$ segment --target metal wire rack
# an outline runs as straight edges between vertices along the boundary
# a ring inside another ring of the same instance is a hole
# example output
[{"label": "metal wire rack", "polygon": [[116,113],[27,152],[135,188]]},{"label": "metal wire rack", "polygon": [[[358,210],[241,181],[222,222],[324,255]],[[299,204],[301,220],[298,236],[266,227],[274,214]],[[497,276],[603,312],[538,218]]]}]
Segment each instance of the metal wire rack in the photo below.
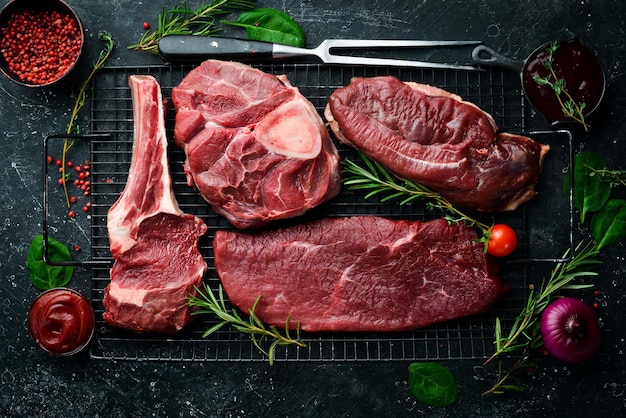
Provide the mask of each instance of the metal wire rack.
[{"label": "metal wire rack", "polygon": [[[170,98],[171,88],[178,84],[191,68],[186,66],[157,66],[153,67],[107,67],[94,78],[91,95],[91,131],[95,134],[109,134],[90,139],[92,188],[91,239],[92,298],[97,318],[97,329],[91,352],[92,358],[107,359],[178,361],[263,361],[264,357],[252,344],[249,337],[226,327],[205,338],[201,334],[215,323],[213,318],[203,315],[175,336],[139,335],[111,328],[102,320],[104,291],[110,280],[109,269],[112,264],[106,228],[107,211],[124,188],[131,158],[133,127],[132,105],[127,80],[130,74],[152,74],[160,83],[164,98]],[[511,291],[488,313],[445,323],[422,330],[398,333],[345,333],[301,334],[306,347],[283,347],[276,352],[276,361],[350,361],[487,358],[493,349],[493,326],[496,315],[502,320],[504,326],[511,323],[524,304],[528,278],[528,263],[522,261],[530,258],[527,209],[496,216],[496,221],[504,221],[516,228],[520,236],[519,262],[508,263],[501,278],[511,286]],[[526,130],[526,107],[517,75],[498,69],[475,71],[399,69],[371,67],[337,67],[314,64],[283,63],[256,65],[263,71],[275,74],[284,74],[321,113],[332,91],[347,84],[355,76],[393,75],[405,81],[414,81],[438,86],[459,95],[492,114],[499,125],[508,131],[521,132]],[[172,144],[169,149],[170,166],[176,197],[183,211],[202,217],[210,229],[201,242],[201,250],[209,266],[204,280],[216,289],[219,281],[213,265],[211,242],[216,230],[232,228],[227,221],[215,214],[196,192],[187,186],[182,166],[184,159],[182,151]],[[360,193],[344,190],[337,198],[303,217],[373,214],[406,219],[431,219],[434,215],[418,202],[401,206],[395,202],[365,201]],[[341,156],[359,159],[353,150],[338,146]],[[174,112],[170,110],[166,118],[168,133],[172,137]],[[560,170],[569,161],[562,161],[553,169]],[[561,211],[570,212],[567,206]]]}]

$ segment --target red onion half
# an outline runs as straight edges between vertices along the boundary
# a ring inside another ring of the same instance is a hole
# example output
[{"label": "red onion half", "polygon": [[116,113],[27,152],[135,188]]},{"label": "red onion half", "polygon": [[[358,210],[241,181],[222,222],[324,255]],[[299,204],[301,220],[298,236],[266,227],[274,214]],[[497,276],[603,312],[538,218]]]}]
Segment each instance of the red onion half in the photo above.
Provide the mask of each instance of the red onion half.
[{"label": "red onion half", "polygon": [[600,345],[600,327],[594,311],[589,305],[575,298],[567,297],[557,300],[548,305],[541,316],[540,327],[545,347],[552,356],[562,361],[572,363],[579,363],[589,359],[595,355]]}]

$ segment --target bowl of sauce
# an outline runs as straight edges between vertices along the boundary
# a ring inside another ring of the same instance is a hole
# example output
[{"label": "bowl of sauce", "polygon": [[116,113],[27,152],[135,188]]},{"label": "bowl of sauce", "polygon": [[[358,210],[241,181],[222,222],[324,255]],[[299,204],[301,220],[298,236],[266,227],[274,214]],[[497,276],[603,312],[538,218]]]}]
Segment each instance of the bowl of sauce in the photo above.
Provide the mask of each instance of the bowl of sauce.
[{"label": "bowl of sauce", "polygon": [[56,288],[42,292],[33,302],[28,313],[28,329],[35,342],[44,350],[56,356],[69,356],[77,354],[89,345],[93,337],[95,329],[95,315],[90,301],[79,292],[66,288]]},{"label": "bowl of sauce", "polygon": [[[601,62],[594,52],[585,45],[580,37],[574,37],[567,40],[546,43],[538,48],[524,61],[505,56],[485,45],[479,45],[473,50],[472,55],[474,61],[480,64],[499,66],[518,72],[520,76],[525,97],[535,110],[551,125],[576,122],[581,123],[587,131],[588,127],[586,118],[596,111],[600,105],[605,94],[606,84],[605,72]],[[582,120],[578,121],[565,113],[564,108],[569,100],[581,107]],[[563,87],[559,95],[550,84],[556,82]],[[551,83],[542,83],[537,81],[537,77]]]},{"label": "bowl of sauce", "polygon": [[551,59],[548,50],[549,45],[538,49],[527,58],[522,75],[522,79],[525,93],[529,101],[545,118],[548,123],[553,124],[571,121],[563,112],[562,104],[571,99],[578,104],[585,103],[582,112],[584,117],[591,115],[599,106],[605,93],[606,83],[604,70],[600,61],[593,51],[586,47],[579,37],[559,42],[551,58],[553,70],[557,77],[565,82],[565,89],[572,98],[567,97],[564,93],[560,95],[562,103],[552,87],[545,85],[541,85],[535,81],[535,77],[555,79],[545,64]]}]

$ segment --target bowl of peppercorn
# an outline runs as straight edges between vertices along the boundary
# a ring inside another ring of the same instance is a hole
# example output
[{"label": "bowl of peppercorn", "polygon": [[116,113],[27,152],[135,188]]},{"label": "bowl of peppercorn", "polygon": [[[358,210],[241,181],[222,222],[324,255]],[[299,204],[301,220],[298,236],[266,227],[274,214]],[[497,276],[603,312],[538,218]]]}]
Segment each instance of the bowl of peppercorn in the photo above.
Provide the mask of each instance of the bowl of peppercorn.
[{"label": "bowl of peppercorn", "polygon": [[84,30],[79,17],[67,3],[61,0],[12,0],[0,12],[0,71],[8,78],[22,85],[33,87],[48,86],[66,77],[75,66],[81,54],[84,42]]}]

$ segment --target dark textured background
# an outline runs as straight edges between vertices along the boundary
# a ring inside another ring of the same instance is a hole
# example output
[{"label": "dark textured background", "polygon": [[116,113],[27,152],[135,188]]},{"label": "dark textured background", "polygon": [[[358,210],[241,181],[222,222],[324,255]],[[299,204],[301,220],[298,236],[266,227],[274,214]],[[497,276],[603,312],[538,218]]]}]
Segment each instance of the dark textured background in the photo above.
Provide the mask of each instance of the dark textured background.
[{"label": "dark textured background", "polygon": [[[133,416],[173,417],[344,416],[428,416],[436,417],[543,416],[588,416],[605,410],[604,416],[623,416],[626,412],[626,330],[622,322],[626,314],[624,245],[614,246],[603,251],[599,277],[594,282],[603,295],[599,312],[604,338],[600,356],[585,365],[567,365],[547,359],[526,379],[527,389],[524,393],[502,396],[480,397],[480,393],[491,385],[493,369],[481,367],[479,360],[444,361],[458,379],[460,398],[454,406],[436,410],[418,402],[407,389],[407,361],[354,363],[280,363],[275,364],[239,362],[160,363],[89,360],[86,356],[64,360],[51,357],[35,347],[25,327],[26,311],[38,291],[31,286],[25,266],[26,253],[32,236],[42,231],[41,143],[46,134],[64,132],[73,102],[69,94],[72,81],[77,82],[85,77],[100,48],[97,31],[108,30],[120,44],[108,65],[162,64],[160,58],[125,49],[140,38],[144,20],[154,24],[161,6],[173,6],[176,2],[121,0],[70,0],[87,30],[86,56],[70,80],[51,89],[27,89],[0,78],[0,122],[2,126],[0,248],[0,416],[116,417]],[[479,39],[512,57],[523,58],[544,42],[579,34],[600,56],[606,68],[608,83],[604,105],[594,120],[591,134],[575,131],[575,150],[590,149],[599,152],[613,168],[625,168],[626,118],[625,33],[626,7],[621,0],[531,1],[472,0],[366,1],[258,1],[258,5],[284,9],[300,22],[308,36],[308,46],[315,46],[325,38]],[[79,271],[71,286],[88,292],[90,279]],[[541,119],[531,114],[530,127],[546,128]],[[78,121],[81,126],[89,127],[89,113],[85,110]],[[579,227],[576,234],[585,235],[585,227]]]}]

